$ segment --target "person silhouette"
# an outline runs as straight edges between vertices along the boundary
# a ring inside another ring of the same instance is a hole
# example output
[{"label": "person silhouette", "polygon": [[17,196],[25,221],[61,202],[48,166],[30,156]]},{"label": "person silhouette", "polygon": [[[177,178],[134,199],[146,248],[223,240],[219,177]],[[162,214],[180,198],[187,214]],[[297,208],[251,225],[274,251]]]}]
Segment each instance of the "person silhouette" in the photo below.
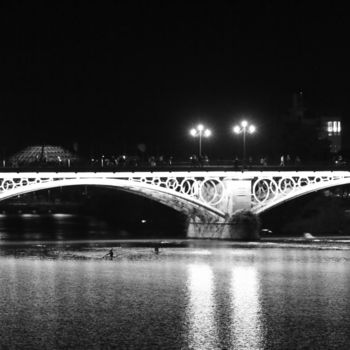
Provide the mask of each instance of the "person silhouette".
[{"label": "person silhouette", "polygon": [[285,158],[283,154],[280,159],[280,166],[285,166]]}]

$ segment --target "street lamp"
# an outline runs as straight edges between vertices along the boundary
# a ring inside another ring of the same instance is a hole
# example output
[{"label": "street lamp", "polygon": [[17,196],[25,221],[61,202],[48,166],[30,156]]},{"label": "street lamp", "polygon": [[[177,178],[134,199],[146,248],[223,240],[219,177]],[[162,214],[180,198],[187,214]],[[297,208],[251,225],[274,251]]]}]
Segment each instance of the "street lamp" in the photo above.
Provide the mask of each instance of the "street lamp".
[{"label": "street lamp", "polygon": [[233,132],[237,134],[243,134],[243,156],[242,163],[243,167],[245,166],[246,154],[246,133],[252,134],[256,131],[256,127],[250,123],[250,126],[246,120],[243,120],[240,125],[237,125],[233,127]]},{"label": "street lamp", "polygon": [[211,136],[211,131],[210,129],[206,129],[202,124],[199,124],[196,128],[192,128],[190,131],[190,134],[194,137],[198,137],[199,139],[199,158],[201,158],[202,154],[202,137],[207,137]]}]

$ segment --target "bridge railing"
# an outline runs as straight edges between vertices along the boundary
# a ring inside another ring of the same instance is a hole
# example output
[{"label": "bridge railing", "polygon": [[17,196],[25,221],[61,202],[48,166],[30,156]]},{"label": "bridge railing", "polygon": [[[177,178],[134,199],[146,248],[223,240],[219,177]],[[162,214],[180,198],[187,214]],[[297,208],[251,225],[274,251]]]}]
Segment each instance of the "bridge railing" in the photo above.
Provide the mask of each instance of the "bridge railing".
[{"label": "bridge railing", "polygon": [[254,164],[248,164],[244,166],[240,163],[235,162],[228,160],[214,160],[209,162],[199,162],[183,161],[168,163],[161,163],[151,164],[147,162],[128,163],[120,164],[109,163],[104,165],[79,162],[67,164],[45,164],[47,163],[29,165],[25,164],[18,166],[6,166],[0,167],[0,172],[56,172],[63,171],[84,172],[91,171],[95,172],[108,171],[114,172],[135,171],[194,171],[202,170],[213,171],[217,170],[238,171],[311,171],[326,170],[330,171],[343,170],[350,170],[350,164],[335,164],[331,162],[310,162],[299,164],[288,164],[284,166],[280,166],[277,164],[266,165]]},{"label": "bridge railing", "polygon": [[190,163],[183,162],[169,165],[161,165],[151,166],[147,164],[141,164],[133,166],[128,165],[124,166],[93,166],[77,164],[73,164],[69,166],[51,166],[42,165],[13,167],[0,167],[0,172],[64,172],[68,171],[79,172],[120,172],[161,171],[224,171],[222,170],[229,171],[320,171],[324,170],[333,171],[341,170],[346,171],[350,171],[350,165],[338,165],[314,163],[310,164],[305,164],[297,166],[293,165],[282,166],[272,165],[263,166],[257,165],[251,165],[243,167],[242,165],[226,164],[214,164],[216,163],[194,165]]}]

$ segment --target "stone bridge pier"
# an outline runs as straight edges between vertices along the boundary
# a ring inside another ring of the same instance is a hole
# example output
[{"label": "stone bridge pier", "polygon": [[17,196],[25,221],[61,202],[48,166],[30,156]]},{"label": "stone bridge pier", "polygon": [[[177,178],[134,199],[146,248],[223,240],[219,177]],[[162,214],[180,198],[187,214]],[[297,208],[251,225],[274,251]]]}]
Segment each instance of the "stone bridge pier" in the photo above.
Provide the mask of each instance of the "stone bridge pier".
[{"label": "stone bridge pier", "polygon": [[254,239],[258,238],[258,233],[253,229],[249,227],[246,227],[245,223],[234,221],[234,214],[241,210],[251,210],[252,203],[251,192],[252,183],[251,179],[225,179],[221,181],[225,188],[225,195],[221,201],[215,207],[225,214],[224,217],[220,216],[214,216],[208,212],[200,216],[198,215],[190,215],[188,222],[187,237],[192,238],[230,239],[242,240],[247,239]]}]

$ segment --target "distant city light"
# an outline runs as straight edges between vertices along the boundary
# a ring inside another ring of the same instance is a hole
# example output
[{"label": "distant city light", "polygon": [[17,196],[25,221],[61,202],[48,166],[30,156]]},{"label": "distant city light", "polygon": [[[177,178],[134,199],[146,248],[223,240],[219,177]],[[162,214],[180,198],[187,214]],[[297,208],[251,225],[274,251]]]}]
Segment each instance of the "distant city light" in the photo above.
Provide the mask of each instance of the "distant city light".
[{"label": "distant city light", "polygon": [[327,130],[329,134],[330,135],[335,134],[339,134],[341,131],[341,122],[339,121],[328,121],[327,124]]},{"label": "distant city light", "polygon": [[199,152],[198,154],[200,158],[202,155],[202,137],[210,137],[212,133],[210,129],[206,129],[204,125],[202,124],[198,124],[196,128],[192,128],[190,131],[190,134],[194,137],[198,137],[199,139]]},{"label": "distant city light", "polygon": [[237,134],[244,133],[244,134],[248,132],[249,133],[251,134],[255,132],[256,130],[256,129],[255,125],[248,125],[248,122],[245,120],[243,120],[240,125],[235,125],[232,130],[233,130],[233,132]]},{"label": "distant city light", "polygon": [[253,134],[256,130],[256,128],[253,124],[249,125],[248,121],[244,120],[242,121],[241,121],[240,125],[235,125],[232,130],[233,130],[234,133],[239,134],[243,133],[243,161],[242,163],[244,168],[246,156],[246,134]]},{"label": "distant city light", "polygon": [[196,129],[193,128],[190,130],[190,134],[195,137],[197,133]]},{"label": "distant city light", "polygon": [[211,130],[207,129],[206,131],[205,129],[204,136],[207,137],[211,136]]},{"label": "distant city light", "polygon": [[237,124],[233,129],[234,132],[238,134],[241,132],[241,129]]},{"label": "distant city light", "polygon": [[248,129],[249,133],[254,133],[256,129],[257,128],[253,125],[250,125]]}]

